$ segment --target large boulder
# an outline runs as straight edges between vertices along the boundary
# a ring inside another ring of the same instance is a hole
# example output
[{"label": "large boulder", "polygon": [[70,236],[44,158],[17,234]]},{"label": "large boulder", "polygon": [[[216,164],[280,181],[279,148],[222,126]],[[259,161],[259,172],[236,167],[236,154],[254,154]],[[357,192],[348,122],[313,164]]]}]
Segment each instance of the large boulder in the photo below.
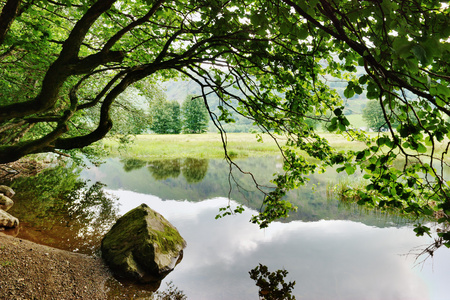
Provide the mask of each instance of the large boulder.
[{"label": "large boulder", "polygon": [[17,227],[19,224],[19,220],[3,210],[0,209],[0,227],[13,228]]},{"label": "large boulder", "polygon": [[148,283],[161,281],[182,259],[183,250],[186,246],[186,242],[181,236],[175,227],[167,221],[164,217],[147,206],[145,203],[130,211],[120,218],[103,239],[101,245],[102,255],[105,261],[117,276],[138,281],[144,283]]}]

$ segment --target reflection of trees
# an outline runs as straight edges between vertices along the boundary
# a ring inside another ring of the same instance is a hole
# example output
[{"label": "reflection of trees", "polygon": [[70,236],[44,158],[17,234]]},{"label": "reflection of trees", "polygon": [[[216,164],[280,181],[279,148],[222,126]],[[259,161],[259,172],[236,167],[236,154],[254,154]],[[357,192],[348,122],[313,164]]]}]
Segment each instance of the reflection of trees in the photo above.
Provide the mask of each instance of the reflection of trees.
[{"label": "reflection of trees", "polygon": [[104,185],[98,182],[91,186],[79,178],[79,171],[72,167],[57,166],[43,171],[35,176],[17,178],[10,184],[16,192],[15,205],[11,210],[14,215],[19,218],[21,222],[19,236],[37,242],[66,250],[77,250],[84,253],[92,253],[98,246],[102,237],[117,218],[118,207],[116,198],[105,193],[102,189]]},{"label": "reflection of trees", "polygon": [[82,188],[73,190],[68,197],[68,201],[65,207],[71,217],[70,226],[78,227],[78,237],[81,237],[85,246],[92,247],[99,245],[101,239],[118,217],[118,198],[103,191],[104,184],[97,182],[88,188],[86,182],[83,182]]},{"label": "reflection of trees", "polygon": [[209,160],[205,159],[186,158],[184,161],[183,166],[182,173],[188,183],[194,183],[201,182],[204,178],[208,170],[209,162]]},{"label": "reflection of trees", "polygon": [[181,171],[181,160],[179,159],[174,159],[172,160],[159,160],[150,162],[148,169],[152,175],[155,180],[164,180],[170,178],[176,178],[180,175]]},{"label": "reflection of trees", "polygon": [[155,292],[156,299],[166,300],[185,300],[188,298],[187,297],[182,290],[180,290],[174,285],[172,281],[169,281],[171,282],[167,283],[166,282],[167,286],[166,290],[160,291],[159,290],[156,294]]},{"label": "reflection of trees", "polygon": [[285,282],[284,280],[288,273],[286,270],[278,270],[274,272],[269,272],[268,267],[264,265],[260,264],[256,268],[252,269],[249,273],[251,279],[255,280],[256,284],[259,288],[259,299],[264,300],[274,300],[283,299],[290,300],[297,299],[291,294],[296,282]]},{"label": "reflection of trees", "polygon": [[123,168],[125,172],[131,172],[129,171],[140,169],[147,165],[147,162],[142,160],[136,159],[130,158],[132,159],[122,159],[120,160],[123,165]]},{"label": "reflection of trees", "polygon": [[201,182],[207,173],[209,164],[209,160],[204,159],[187,158],[183,160],[179,159],[165,160],[158,160],[152,161],[148,163],[148,169],[152,175],[155,180],[164,180],[170,178],[178,178],[181,172],[188,183],[194,183]]}]

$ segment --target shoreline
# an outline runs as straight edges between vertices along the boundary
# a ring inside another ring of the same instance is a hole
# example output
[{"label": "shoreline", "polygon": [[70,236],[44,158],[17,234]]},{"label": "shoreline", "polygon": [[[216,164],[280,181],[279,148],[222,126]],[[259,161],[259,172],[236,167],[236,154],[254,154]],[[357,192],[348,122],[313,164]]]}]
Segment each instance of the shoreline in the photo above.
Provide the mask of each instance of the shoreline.
[{"label": "shoreline", "polygon": [[0,299],[109,299],[108,294],[116,281],[101,258],[66,251],[35,243],[30,241],[0,233]]},{"label": "shoreline", "polygon": [[95,300],[152,299],[160,292],[153,292],[155,286],[135,284],[125,281],[120,281],[115,278],[101,257],[67,251],[36,243],[25,239],[12,236],[0,232],[0,299],[12,299],[16,300],[35,299],[50,299],[67,300],[78,299]]}]

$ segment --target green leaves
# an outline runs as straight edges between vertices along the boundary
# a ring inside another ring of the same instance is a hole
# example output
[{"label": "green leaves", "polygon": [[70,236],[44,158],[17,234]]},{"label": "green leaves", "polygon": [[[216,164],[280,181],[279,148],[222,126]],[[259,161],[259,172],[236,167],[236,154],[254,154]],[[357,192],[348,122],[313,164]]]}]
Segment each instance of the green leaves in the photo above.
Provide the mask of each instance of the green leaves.
[{"label": "green leaves", "polygon": [[342,110],[344,108],[337,108],[333,111],[336,117],[331,118],[331,121],[327,128],[328,131],[332,132],[337,130],[341,131],[345,131],[350,124],[350,123],[343,113]]},{"label": "green leaves", "polygon": [[286,270],[278,270],[274,272],[269,272],[268,267],[264,265],[258,264],[260,265],[250,271],[249,270],[250,278],[254,280],[259,288],[259,299],[266,300],[274,300],[278,299],[291,300],[295,300],[295,296],[292,295],[292,291],[296,282],[286,282],[284,280],[288,273]]},{"label": "green leaves", "polygon": [[156,101],[151,105],[150,110],[151,110],[152,122],[150,128],[152,131],[158,134],[180,134],[182,127],[181,117],[181,112],[179,103],[175,101],[169,101],[165,100]]},{"label": "green leaves", "polygon": [[342,167],[340,167],[335,170],[340,173],[341,172],[345,170],[347,174],[347,175],[351,175],[355,173],[356,169],[356,168],[353,164],[349,163],[347,163]]},{"label": "green leaves", "polygon": [[188,96],[186,100],[182,103],[183,127],[183,133],[202,133],[207,131],[209,119],[209,114],[202,97],[196,97]]},{"label": "green leaves", "polygon": [[[236,112],[273,136],[284,135],[289,145],[283,150],[286,160],[283,174],[274,179],[277,188],[266,196],[264,210],[253,220],[263,227],[296,209],[282,199],[286,192],[307,182],[307,175],[334,165],[339,171],[351,174],[360,169],[367,175],[369,194],[361,193],[361,202],[398,209],[418,216],[429,215],[430,210],[424,203],[436,200],[436,207],[448,211],[446,200],[450,195],[444,176],[440,173],[449,157],[445,148],[438,144],[450,137],[448,67],[450,48],[449,8],[436,1],[383,1],[376,5],[371,1],[319,1],[286,1],[201,1],[181,0],[154,7],[155,1],[138,0],[117,2],[112,8],[106,7],[91,26],[79,21],[97,16],[86,16],[92,6],[89,1],[77,3],[29,2],[15,19],[0,49],[0,124],[1,136],[0,162],[31,153],[80,147],[102,138],[110,130],[120,132],[128,123],[142,131],[145,123],[141,112],[118,97],[126,88],[147,78],[154,82],[183,75],[198,83],[205,97],[219,97],[217,122],[234,123]],[[207,129],[208,111],[199,97],[182,106],[185,113],[185,132],[203,132]],[[345,113],[347,108],[341,98],[350,106],[355,98],[377,100],[367,102],[363,117],[371,129],[384,133],[367,135],[352,129]],[[349,141],[363,142],[364,148],[336,151],[324,137],[317,134],[310,122],[322,122],[331,133],[343,134]],[[111,52],[100,49],[119,51],[124,55],[123,61],[110,59]],[[168,107],[152,117],[176,115]],[[70,129],[58,136],[52,133],[56,125]],[[70,43],[69,37],[80,37],[76,43]],[[70,57],[60,57],[65,43],[64,49]]]},{"label": "green leaves", "polygon": [[230,111],[223,107],[224,106],[219,105],[218,108],[220,110],[220,114],[218,118],[219,121],[223,121],[226,123],[234,123],[237,121],[233,118],[233,114]]},{"label": "green leaves", "polygon": [[415,232],[417,236],[423,236],[424,234],[428,234],[426,235],[431,236],[431,229],[429,227],[419,224],[414,228],[414,232]]},{"label": "green leaves", "polygon": [[219,212],[221,212],[215,216],[215,218],[216,220],[226,216],[230,216],[234,214],[242,214],[244,211],[245,210],[243,206],[241,205],[239,205],[235,208],[233,210],[229,204],[227,207],[223,207],[219,208]]}]

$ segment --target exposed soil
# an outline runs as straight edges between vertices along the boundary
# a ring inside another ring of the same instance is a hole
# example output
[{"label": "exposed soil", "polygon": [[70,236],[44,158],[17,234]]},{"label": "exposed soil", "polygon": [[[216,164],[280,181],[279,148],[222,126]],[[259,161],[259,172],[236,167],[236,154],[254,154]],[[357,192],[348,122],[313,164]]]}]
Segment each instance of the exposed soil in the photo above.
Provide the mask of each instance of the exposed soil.
[{"label": "exposed soil", "polygon": [[[142,285],[116,280],[101,258],[57,249],[22,239],[13,237],[0,232],[0,300],[26,300],[37,299],[42,300],[53,299],[58,300],[85,299],[89,300],[106,299],[114,300],[123,299],[165,299],[166,291],[153,293],[160,285]],[[169,299],[186,299],[182,297]],[[173,290],[175,296],[178,290]]]},{"label": "exposed soil", "polygon": [[5,235],[0,232],[0,299],[108,299],[109,285],[115,280],[104,264],[101,259],[80,254],[64,251]]}]

